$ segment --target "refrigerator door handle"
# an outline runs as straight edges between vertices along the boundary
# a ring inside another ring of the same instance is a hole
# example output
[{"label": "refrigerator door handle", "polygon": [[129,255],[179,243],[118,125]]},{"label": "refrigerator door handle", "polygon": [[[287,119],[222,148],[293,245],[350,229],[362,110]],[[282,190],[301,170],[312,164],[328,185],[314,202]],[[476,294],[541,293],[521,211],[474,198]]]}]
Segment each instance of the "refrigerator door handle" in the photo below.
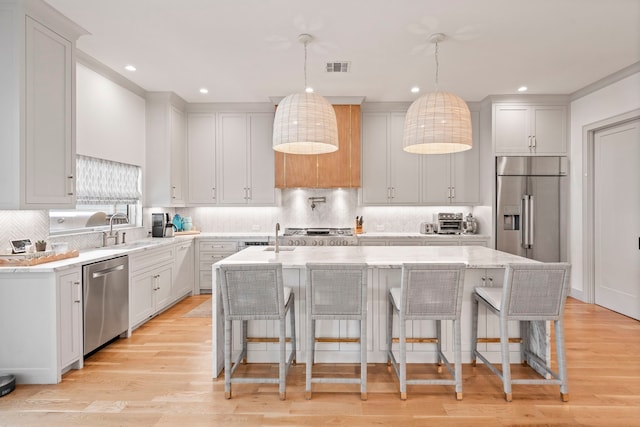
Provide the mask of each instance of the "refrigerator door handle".
[{"label": "refrigerator door handle", "polygon": [[529,235],[527,244],[528,248],[532,248],[534,244],[534,225],[535,221],[534,214],[534,196],[530,194],[529,199],[529,208],[528,217]]},{"label": "refrigerator door handle", "polygon": [[524,194],[521,199],[521,213],[522,217],[521,224],[521,247],[525,249],[530,249],[532,236],[529,234],[532,232],[531,203],[531,196]]}]

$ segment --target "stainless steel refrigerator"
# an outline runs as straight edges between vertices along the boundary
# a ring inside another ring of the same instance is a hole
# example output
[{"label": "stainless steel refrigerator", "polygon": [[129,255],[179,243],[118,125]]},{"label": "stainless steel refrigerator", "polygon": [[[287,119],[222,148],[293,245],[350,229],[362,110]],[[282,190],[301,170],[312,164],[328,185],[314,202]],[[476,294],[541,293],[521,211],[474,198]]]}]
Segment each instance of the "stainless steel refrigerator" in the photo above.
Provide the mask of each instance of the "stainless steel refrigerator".
[{"label": "stainless steel refrigerator", "polygon": [[567,176],[567,157],[496,157],[496,248],[502,251],[545,262],[556,262],[562,260],[562,230],[564,226],[563,211],[563,190]]}]

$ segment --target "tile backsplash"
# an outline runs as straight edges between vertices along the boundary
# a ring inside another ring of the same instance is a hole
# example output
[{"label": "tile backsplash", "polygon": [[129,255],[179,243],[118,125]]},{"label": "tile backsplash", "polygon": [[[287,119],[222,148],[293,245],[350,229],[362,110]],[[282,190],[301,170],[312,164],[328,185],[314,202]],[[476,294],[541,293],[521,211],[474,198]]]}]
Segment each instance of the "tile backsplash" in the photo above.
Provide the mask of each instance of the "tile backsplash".
[{"label": "tile backsplash", "polygon": [[[183,216],[191,216],[196,229],[206,232],[272,232],[277,221],[283,227],[355,227],[355,216],[364,216],[364,232],[419,232],[420,222],[432,222],[434,213],[443,212],[461,212],[465,215],[471,211],[479,221],[479,234],[490,234],[492,209],[487,206],[466,207],[462,206],[379,206],[359,206],[357,189],[287,189],[280,192],[280,205],[273,207],[208,207],[167,209],[157,208],[144,208],[143,213],[143,227],[127,229],[127,241],[135,241],[146,237],[151,228],[151,212],[161,212],[178,213]],[[55,236],[49,236],[49,218],[47,209],[33,211],[0,211],[0,251],[4,252],[9,246],[9,240],[27,238],[34,240],[44,239],[49,242],[68,241],[70,249],[80,249],[98,247],[102,242],[102,233],[96,232]],[[310,197],[320,198],[324,197],[326,201],[316,201],[312,209]]]}]

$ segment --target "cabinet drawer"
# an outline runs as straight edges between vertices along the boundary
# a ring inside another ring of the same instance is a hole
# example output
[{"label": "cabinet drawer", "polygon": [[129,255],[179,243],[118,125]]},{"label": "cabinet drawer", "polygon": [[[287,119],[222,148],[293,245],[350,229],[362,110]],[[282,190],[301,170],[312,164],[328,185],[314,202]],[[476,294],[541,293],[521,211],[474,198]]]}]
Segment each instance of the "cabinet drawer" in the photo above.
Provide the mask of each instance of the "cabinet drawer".
[{"label": "cabinet drawer", "polygon": [[140,254],[129,255],[130,270],[132,275],[153,266],[166,262],[172,263],[174,258],[174,247],[168,247],[145,251]]},{"label": "cabinet drawer", "polygon": [[212,271],[210,267],[208,270],[201,270],[199,273],[199,285],[200,289],[212,289]]},{"label": "cabinet drawer", "polygon": [[199,247],[200,251],[223,252],[228,252],[233,253],[237,251],[238,247],[238,243],[234,241],[199,241]]},{"label": "cabinet drawer", "polygon": [[236,252],[206,252],[204,253],[200,253],[199,260],[199,270],[211,270],[211,265],[231,255]]}]

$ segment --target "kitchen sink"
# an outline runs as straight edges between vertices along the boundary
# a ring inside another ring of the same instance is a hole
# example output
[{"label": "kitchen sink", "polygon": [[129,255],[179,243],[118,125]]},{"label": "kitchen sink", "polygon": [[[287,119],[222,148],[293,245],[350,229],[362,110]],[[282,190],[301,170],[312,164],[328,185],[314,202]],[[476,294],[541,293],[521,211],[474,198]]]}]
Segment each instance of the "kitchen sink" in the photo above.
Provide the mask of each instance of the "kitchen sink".
[{"label": "kitchen sink", "polygon": [[139,240],[141,241],[137,241],[129,243],[115,245],[111,245],[98,248],[96,249],[100,250],[131,250],[139,248],[151,246],[158,243],[157,242],[144,240]]},{"label": "kitchen sink", "polygon": [[[279,251],[291,251],[295,250],[295,247],[293,246],[282,246],[284,247],[279,247]],[[264,251],[275,251],[275,247],[271,246],[265,248]]]}]

